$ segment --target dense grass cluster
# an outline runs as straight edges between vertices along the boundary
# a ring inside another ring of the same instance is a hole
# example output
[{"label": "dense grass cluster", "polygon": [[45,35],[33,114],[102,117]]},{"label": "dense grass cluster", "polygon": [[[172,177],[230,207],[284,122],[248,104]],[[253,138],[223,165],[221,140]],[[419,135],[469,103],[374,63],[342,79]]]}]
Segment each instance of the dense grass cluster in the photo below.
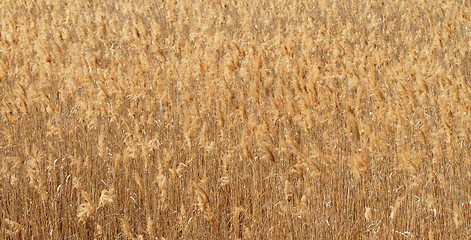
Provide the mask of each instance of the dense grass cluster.
[{"label": "dense grass cluster", "polygon": [[468,1],[257,1],[69,1],[41,0],[37,1],[0,1],[0,239],[388,239],[465,239],[471,235],[471,6]]}]

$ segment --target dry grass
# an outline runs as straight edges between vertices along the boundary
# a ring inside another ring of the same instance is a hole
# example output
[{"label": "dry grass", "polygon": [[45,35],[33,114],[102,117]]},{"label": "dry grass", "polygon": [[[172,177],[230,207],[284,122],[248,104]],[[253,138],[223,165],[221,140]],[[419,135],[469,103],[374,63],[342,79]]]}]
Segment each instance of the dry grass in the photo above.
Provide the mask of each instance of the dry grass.
[{"label": "dry grass", "polygon": [[465,239],[471,235],[471,37],[471,4],[466,1],[208,1],[39,1],[1,1],[0,7],[0,239],[389,239]]}]

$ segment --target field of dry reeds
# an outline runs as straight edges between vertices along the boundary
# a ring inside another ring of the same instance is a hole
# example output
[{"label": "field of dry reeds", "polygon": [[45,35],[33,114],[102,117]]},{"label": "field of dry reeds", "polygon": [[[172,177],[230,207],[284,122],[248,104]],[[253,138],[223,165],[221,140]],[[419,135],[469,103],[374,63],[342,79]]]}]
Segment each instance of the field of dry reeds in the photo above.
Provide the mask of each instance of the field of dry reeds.
[{"label": "field of dry reeds", "polygon": [[216,1],[111,1],[48,0],[28,1],[0,1],[0,239],[470,239],[471,227],[471,3],[467,1],[358,1],[286,1],[282,0]]}]

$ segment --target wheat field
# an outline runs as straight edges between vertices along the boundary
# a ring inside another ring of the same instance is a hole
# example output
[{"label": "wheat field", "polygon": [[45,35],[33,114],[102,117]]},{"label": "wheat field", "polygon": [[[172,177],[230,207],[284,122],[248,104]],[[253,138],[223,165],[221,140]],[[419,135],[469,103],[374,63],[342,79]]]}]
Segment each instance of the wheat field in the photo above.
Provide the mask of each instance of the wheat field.
[{"label": "wheat field", "polygon": [[0,1],[0,239],[470,239],[471,232],[471,3],[467,1],[358,1],[286,1],[282,0],[214,1],[124,1],[64,1],[54,0],[20,1]]}]

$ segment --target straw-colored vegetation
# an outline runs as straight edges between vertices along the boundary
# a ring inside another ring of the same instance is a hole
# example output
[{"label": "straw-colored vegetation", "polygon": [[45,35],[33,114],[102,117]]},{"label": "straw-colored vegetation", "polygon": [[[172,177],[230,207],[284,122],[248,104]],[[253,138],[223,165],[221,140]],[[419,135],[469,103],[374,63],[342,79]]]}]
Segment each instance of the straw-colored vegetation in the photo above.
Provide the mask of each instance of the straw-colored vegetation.
[{"label": "straw-colored vegetation", "polygon": [[469,1],[182,1],[56,1],[52,0],[24,1],[0,1],[0,239],[385,239],[467,239],[471,234],[471,8]]}]

